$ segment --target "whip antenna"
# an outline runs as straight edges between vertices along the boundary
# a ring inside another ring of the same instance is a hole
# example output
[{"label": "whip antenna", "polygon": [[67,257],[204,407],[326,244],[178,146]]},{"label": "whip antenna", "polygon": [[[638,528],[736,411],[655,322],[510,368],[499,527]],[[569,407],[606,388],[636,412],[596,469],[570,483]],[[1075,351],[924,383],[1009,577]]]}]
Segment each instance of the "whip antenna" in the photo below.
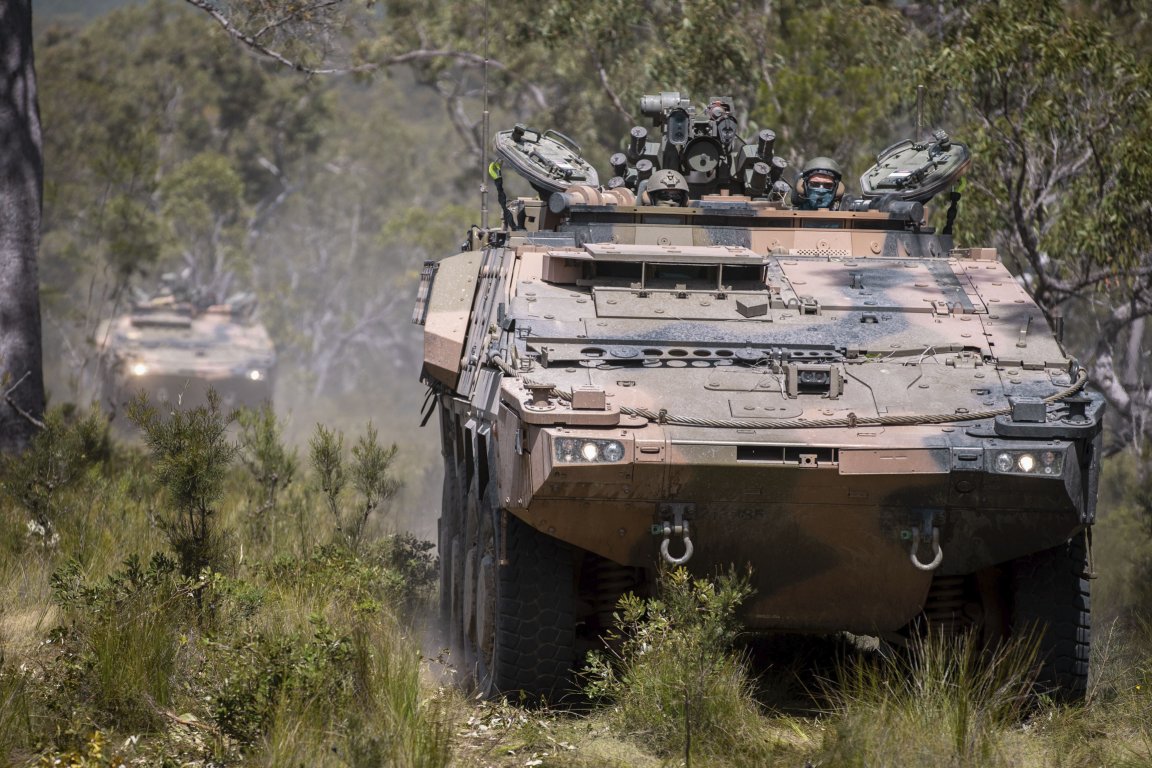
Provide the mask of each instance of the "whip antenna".
[{"label": "whip antenna", "polygon": [[925,86],[921,84],[917,86],[916,95],[917,104],[916,109],[916,128],[915,141],[919,141],[923,135],[923,110]]},{"label": "whip antenna", "polygon": [[485,0],[483,17],[484,35],[483,84],[483,102],[481,148],[482,153],[481,174],[482,180],[480,188],[481,198],[481,229],[488,230],[488,187],[487,183],[488,175],[487,144],[489,132],[488,81],[489,57],[489,1]]}]

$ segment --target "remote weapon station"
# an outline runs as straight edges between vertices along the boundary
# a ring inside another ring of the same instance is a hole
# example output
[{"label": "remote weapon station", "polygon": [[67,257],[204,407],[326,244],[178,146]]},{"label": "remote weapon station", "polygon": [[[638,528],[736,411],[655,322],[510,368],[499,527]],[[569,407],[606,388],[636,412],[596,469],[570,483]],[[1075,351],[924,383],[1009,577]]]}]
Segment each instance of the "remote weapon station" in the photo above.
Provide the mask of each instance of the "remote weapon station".
[{"label": "remote weapon station", "polygon": [[[446,471],[439,531],[442,610],[459,670],[475,689],[557,699],[569,689],[583,652],[597,645],[621,593],[650,591],[660,567],[682,565],[701,575],[750,565],[754,593],[741,609],[749,630],[876,635],[897,643],[927,629],[975,632],[990,642],[1039,630],[1039,683],[1061,699],[1083,697],[1088,670],[1090,529],[1095,513],[1103,400],[1083,388],[1086,373],[1065,351],[1040,310],[989,248],[953,246],[951,230],[959,196],[953,186],[970,164],[969,150],[941,131],[884,149],[852,197],[837,178],[832,200],[812,206],[800,177],[792,182],[769,129],[746,142],[738,135],[730,98],[714,98],[699,112],[677,92],[643,97],[641,108],[652,124],[633,128],[605,183],[568,137],[519,126],[494,136],[496,155],[539,193],[507,202],[494,164],[504,226],[472,229],[461,253],[425,264],[414,318],[425,330],[423,378],[438,409]],[[939,195],[950,207],[939,231],[925,223],[924,205]]]}]

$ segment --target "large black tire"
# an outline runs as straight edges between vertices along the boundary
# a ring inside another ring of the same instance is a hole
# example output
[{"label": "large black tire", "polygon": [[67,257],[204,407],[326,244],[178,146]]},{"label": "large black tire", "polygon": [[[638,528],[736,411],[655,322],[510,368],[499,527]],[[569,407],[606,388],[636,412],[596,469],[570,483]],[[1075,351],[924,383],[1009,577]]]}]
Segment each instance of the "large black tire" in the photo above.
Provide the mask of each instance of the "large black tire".
[{"label": "large black tire", "polygon": [[[497,497],[481,471],[469,472],[465,463],[447,456],[442,511],[438,526],[440,557],[440,614],[458,685],[487,699],[502,695],[529,702],[557,702],[572,689],[576,649],[576,586],[580,556],[575,549],[496,508]],[[456,441],[454,422],[448,420],[442,425],[446,441]]]},{"label": "large black tire", "polygon": [[1013,599],[1012,626],[1014,635],[1032,632],[1038,633],[1038,659],[1040,663],[1036,681],[1039,691],[1067,704],[1082,701],[1086,694],[1089,671],[1091,620],[1086,536],[1082,531],[1062,545],[1018,559],[1013,564]]},{"label": "large black tire", "polygon": [[572,690],[576,637],[575,550],[554,538],[538,531],[509,513],[506,522],[506,563],[497,567],[496,616],[493,639],[491,693],[505,694],[535,702],[544,700],[555,703]]}]

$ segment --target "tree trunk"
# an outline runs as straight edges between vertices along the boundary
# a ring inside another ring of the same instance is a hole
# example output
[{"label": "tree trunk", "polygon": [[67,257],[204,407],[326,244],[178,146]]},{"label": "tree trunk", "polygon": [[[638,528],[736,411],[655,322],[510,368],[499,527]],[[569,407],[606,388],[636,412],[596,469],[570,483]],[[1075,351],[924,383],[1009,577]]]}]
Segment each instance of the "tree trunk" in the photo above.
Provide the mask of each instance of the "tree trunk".
[{"label": "tree trunk", "polygon": [[45,404],[43,380],[37,254],[40,230],[43,180],[42,142],[33,57],[31,0],[0,0],[0,452],[21,451],[33,434]]}]

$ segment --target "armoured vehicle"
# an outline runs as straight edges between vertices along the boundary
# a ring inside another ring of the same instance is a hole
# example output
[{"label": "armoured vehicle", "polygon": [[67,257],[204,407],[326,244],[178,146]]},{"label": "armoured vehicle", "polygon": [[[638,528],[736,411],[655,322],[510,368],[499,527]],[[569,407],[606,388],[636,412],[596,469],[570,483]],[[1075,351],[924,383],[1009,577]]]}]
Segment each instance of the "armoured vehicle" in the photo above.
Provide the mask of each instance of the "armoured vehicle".
[{"label": "armoured vehicle", "polygon": [[[865,634],[900,642],[923,631],[975,632],[991,643],[1025,633],[1040,632],[1038,682],[1060,698],[1082,697],[1088,672],[1090,528],[1094,520],[1103,404],[1042,313],[989,247],[955,247],[951,233],[959,198],[954,186],[971,161],[968,149],[941,132],[884,149],[851,196],[840,182],[833,204],[804,211],[801,178],[791,182],[768,129],[747,142],[737,135],[729,98],[714,98],[699,112],[679,93],[663,93],[641,102],[653,125],[633,127],[605,185],[569,138],[520,126],[495,134],[496,154],[539,193],[505,203],[504,227],[472,229],[461,253],[425,264],[413,320],[424,325],[424,380],[439,411],[446,478],[439,528],[443,616],[464,677],[485,696],[507,691],[555,699],[570,688],[573,666],[604,630],[618,594],[650,591],[661,564],[683,565],[702,575],[750,565],[754,594],[741,610],[752,631]],[[927,224],[923,207],[941,193],[948,208],[939,230]]]},{"label": "armoured vehicle", "polygon": [[272,398],[276,363],[275,348],[265,328],[254,318],[255,300],[251,294],[238,294],[219,304],[197,292],[186,291],[168,284],[154,296],[139,296],[129,312],[103,323],[97,331],[98,359],[96,381],[99,401],[115,415],[141,390],[154,402],[165,402],[189,409],[206,403],[209,388],[218,392],[223,407],[258,407]]}]

